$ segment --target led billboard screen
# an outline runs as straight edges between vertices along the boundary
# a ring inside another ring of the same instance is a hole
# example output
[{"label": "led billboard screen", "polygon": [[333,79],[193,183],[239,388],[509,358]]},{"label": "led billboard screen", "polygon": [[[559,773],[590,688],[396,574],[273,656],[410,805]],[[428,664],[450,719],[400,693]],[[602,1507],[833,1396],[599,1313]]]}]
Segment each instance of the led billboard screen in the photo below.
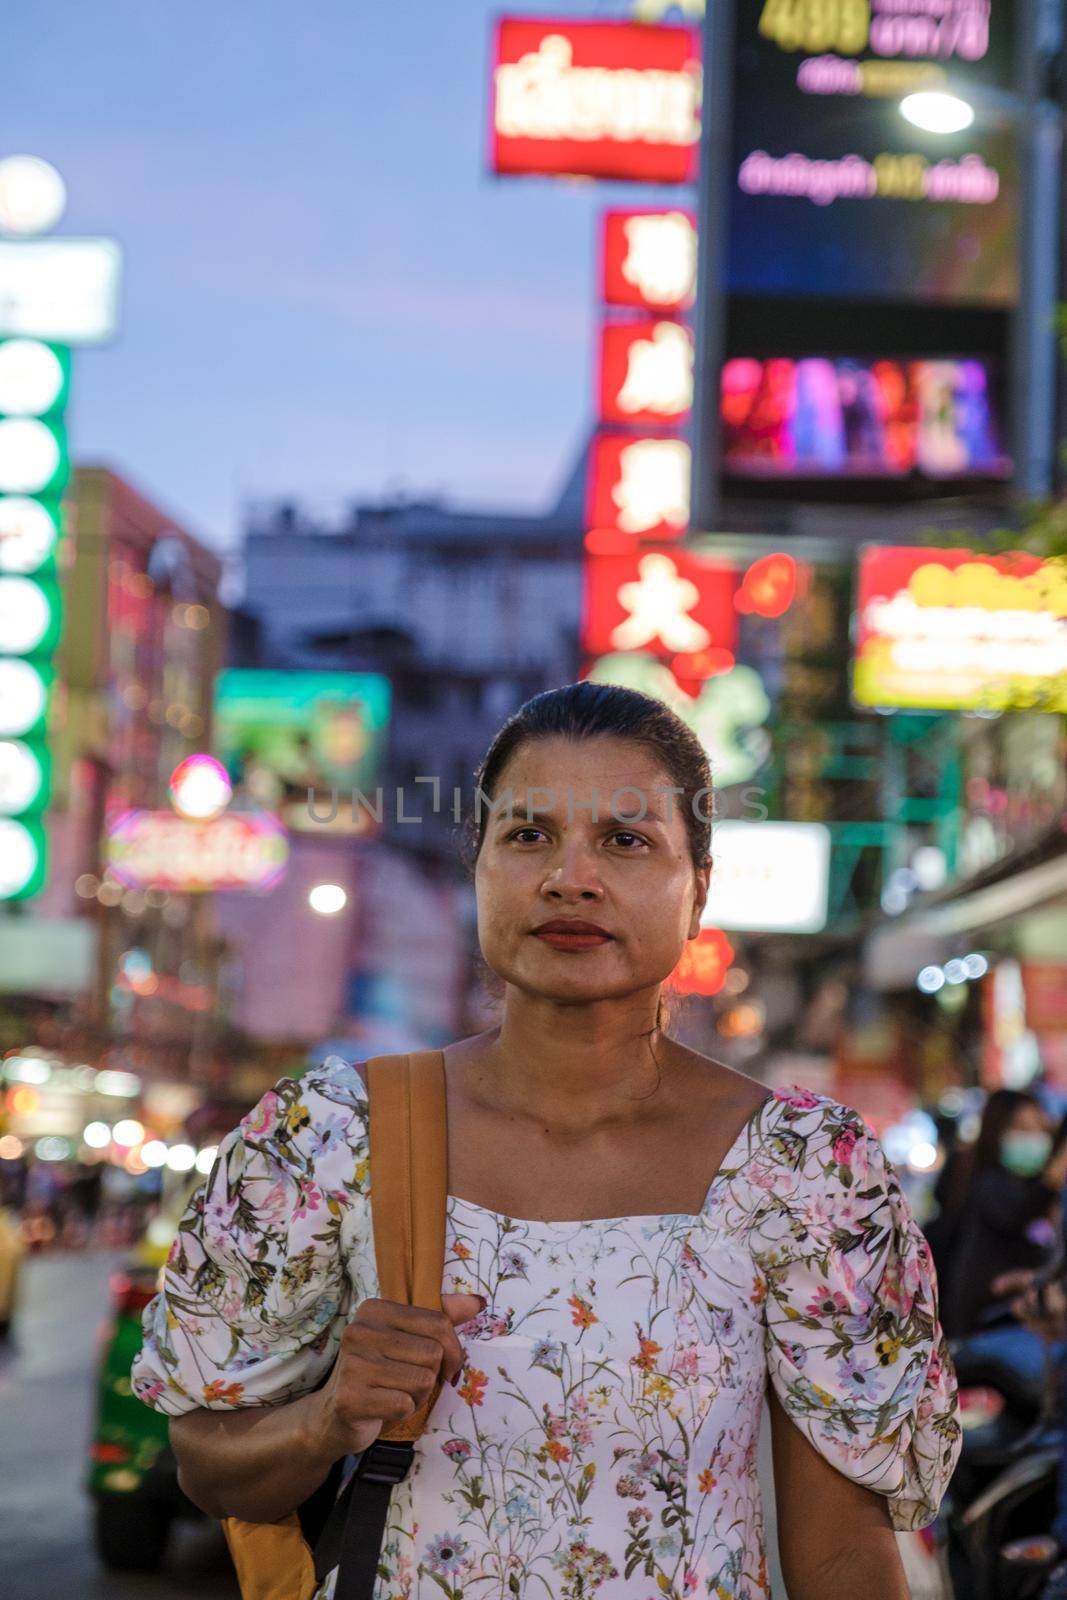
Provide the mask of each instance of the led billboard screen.
[{"label": "led billboard screen", "polygon": [[770,478],[901,478],[913,474],[933,480],[1007,477],[1012,469],[1001,438],[1001,420],[986,362],[975,360],[864,360],[847,358],[757,359],[738,357],[724,363],[722,388],[723,461],[726,472],[739,476]]},{"label": "led billboard screen", "polygon": [[[1016,229],[1017,156],[1014,130],[981,91],[1011,87],[1013,0],[941,0],[936,4],[905,4],[898,0],[835,0],[831,4],[799,5],[790,0],[737,0],[729,284],[735,294],[810,295],[998,306],[1010,304],[1017,290]],[[909,93],[944,90],[974,105],[974,122],[957,132],[928,132],[905,119],[900,104]]]},{"label": "led billboard screen", "polygon": [[498,22],[495,41],[491,111],[491,165],[496,174],[573,175],[674,184],[694,181],[697,161],[702,77],[700,33],[694,28],[611,21],[538,20],[505,18]]}]

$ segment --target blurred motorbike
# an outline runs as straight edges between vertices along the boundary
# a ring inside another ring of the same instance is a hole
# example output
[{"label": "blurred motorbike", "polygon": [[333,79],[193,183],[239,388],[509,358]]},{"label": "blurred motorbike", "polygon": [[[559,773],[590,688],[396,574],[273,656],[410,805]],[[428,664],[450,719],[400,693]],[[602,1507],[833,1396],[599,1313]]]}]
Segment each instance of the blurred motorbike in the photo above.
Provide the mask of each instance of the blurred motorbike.
[{"label": "blurred motorbike", "polygon": [[963,1442],[959,1463],[942,1506],[938,1528],[956,1600],[1037,1600],[1060,1551],[1048,1532],[1054,1520],[1062,1443],[1058,1397],[1058,1369],[1055,1351],[1036,1334],[1003,1319],[951,1345],[959,1386]]}]

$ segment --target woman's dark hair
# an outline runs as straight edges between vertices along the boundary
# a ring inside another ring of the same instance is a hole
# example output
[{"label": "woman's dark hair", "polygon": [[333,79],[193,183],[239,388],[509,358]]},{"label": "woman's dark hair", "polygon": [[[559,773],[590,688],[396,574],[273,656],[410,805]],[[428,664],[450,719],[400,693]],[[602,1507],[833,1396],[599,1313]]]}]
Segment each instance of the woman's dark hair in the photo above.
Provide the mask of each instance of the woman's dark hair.
[{"label": "woman's dark hair", "polygon": [[[659,765],[676,792],[672,799],[682,811],[692,861],[698,870],[705,867],[710,855],[712,815],[712,775],[706,750],[694,732],[664,702],[624,686],[580,681],[538,694],[523,705],[498,731],[476,772],[475,804],[468,814],[462,848],[465,861],[472,872],[478,858],[501,777],[515,753],[531,742],[559,737],[579,742],[600,738],[622,739],[642,746]],[[668,1008],[661,994],[656,1027],[661,1027]]]},{"label": "woman's dark hair", "polygon": [[[698,737],[664,702],[624,686],[581,681],[539,694],[524,704],[497,732],[476,773],[477,792],[492,800],[506,766],[521,748],[537,739],[562,738],[580,742],[596,738],[620,738],[643,746],[661,767],[679,793],[674,798],[682,810],[694,865],[703,868],[710,853],[712,809],[710,801],[712,782],[709,758]],[[471,866],[475,862],[484,839],[490,808],[483,802],[468,815],[466,845]]]},{"label": "woman's dark hair", "polygon": [[1026,1107],[1043,1108],[1036,1097],[1024,1091],[1008,1089],[999,1089],[991,1093],[984,1108],[979,1133],[974,1145],[972,1170],[975,1175],[982,1170],[999,1165],[1001,1140],[1016,1113]]}]

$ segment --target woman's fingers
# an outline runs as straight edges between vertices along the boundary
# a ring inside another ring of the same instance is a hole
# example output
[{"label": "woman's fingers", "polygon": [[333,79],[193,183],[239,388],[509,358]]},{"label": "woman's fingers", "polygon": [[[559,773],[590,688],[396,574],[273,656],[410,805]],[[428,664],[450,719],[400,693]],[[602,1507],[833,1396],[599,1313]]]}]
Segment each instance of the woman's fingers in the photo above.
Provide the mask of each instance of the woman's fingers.
[{"label": "woman's fingers", "polygon": [[[373,1348],[390,1357],[432,1367],[435,1373],[444,1361],[444,1377],[450,1377],[463,1366],[464,1352],[450,1317],[443,1311],[438,1312],[379,1299],[363,1301],[345,1332],[344,1338],[354,1341],[361,1347]],[[363,1344],[369,1334],[372,1342],[368,1347]]]}]

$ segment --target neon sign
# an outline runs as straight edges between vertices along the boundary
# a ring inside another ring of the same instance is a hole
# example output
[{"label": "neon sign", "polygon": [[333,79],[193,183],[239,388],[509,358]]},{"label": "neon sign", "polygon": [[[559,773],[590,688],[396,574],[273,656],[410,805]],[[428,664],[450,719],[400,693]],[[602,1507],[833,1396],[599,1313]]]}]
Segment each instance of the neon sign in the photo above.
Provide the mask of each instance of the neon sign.
[{"label": "neon sign", "polygon": [[660,319],[606,324],[602,327],[599,395],[601,420],[611,423],[634,423],[648,426],[681,424],[687,420],[692,406],[694,346],[691,332],[679,322]]},{"label": "neon sign", "polygon": [[694,180],[698,146],[702,76],[698,30],[691,28],[615,22],[536,21],[508,18],[499,21],[496,39],[491,122],[493,171],[503,174],[577,175],[663,183],[686,183]]},{"label": "neon sign", "polygon": [[732,603],[737,575],[731,566],[671,548],[620,556],[610,555],[587,557],[583,636],[585,651],[595,655],[621,651],[645,651],[656,656],[683,657],[687,669],[693,656],[713,648],[733,652],[738,620]]},{"label": "neon sign", "polygon": [[1067,711],[1067,571],[1061,561],[1045,561],[1018,551],[1006,556],[981,556],[965,550],[871,548],[860,558],[857,649],[853,690],[855,701],[864,706],[934,709],[1004,709],[1033,706],[1050,711]]},{"label": "neon sign", "polygon": [[605,305],[640,308],[661,312],[683,311],[691,308],[695,300],[697,234],[695,214],[684,210],[626,210],[609,210],[603,215],[601,243],[601,291]]},{"label": "neon sign", "polygon": [[288,839],[280,823],[270,812],[227,812],[205,823],[188,820],[170,811],[134,810],[122,814],[108,829],[107,850],[111,873],[121,884],[135,889],[154,888],[186,893],[226,890],[265,890],[273,886],[284,874],[288,853]]},{"label": "neon sign", "polygon": [[586,525],[592,529],[609,530],[649,539],[676,538],[688,527],[690,504],[690,446],[682,439],[601,434],[594,440]]}]

